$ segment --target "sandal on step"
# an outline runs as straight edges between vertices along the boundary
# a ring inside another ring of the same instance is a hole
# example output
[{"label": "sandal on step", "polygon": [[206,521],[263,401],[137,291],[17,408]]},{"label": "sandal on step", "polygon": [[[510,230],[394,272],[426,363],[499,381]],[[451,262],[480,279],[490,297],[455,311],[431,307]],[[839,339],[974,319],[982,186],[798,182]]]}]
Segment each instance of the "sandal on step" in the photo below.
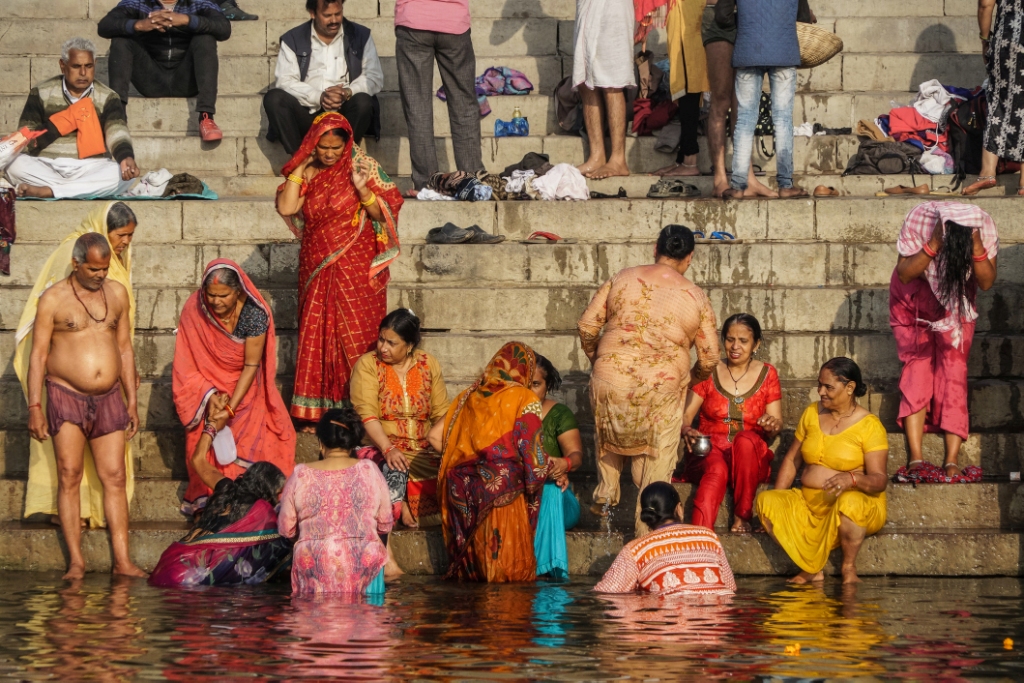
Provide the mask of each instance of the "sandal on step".
[{"label": "sandal on step", "polygon": [[535,231],[528,236],[522,243],[527,244],[574,244],[578,242],[575,238],[563,238],[553,233],[541,231]]},{"label": "sandal on step", "polygon": [[831,186],[818,185],[813,191],[813,196],[817,198],[828,197],[836,197],[840,196],[840,192]]},{"label": "sandal on step", "polygon": [[996,176],[978,176],[977,181],[966,187],[962,191],[962,196],[972,196],[976,195],[983,190],[992,188],[997,185]]}]

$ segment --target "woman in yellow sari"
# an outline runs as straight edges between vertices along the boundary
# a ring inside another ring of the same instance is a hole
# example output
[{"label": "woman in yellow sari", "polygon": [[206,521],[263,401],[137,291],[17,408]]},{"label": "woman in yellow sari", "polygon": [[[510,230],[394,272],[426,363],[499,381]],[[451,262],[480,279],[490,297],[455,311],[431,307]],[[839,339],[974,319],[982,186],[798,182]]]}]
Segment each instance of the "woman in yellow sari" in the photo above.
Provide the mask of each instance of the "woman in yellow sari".
[{"label": "woman in yellow sari", "polygon": [[[837,357],[826,362],[818,373],[818,402],[807,407],[797,427],[794,441],[781,464],[774,488],[759,495],[756,501],[757,514],[766,530],[802,571],[791,580],[794,584],[823,581],[823,569],[832,550],[841,545],[843,550],[842,571],[844,583],[857,583],[856,557],[866,536],[876,534],[886,522],[886,502],[888,445],[886,431],[879,419],[855,401],[866,393],[859,366],[849,358]],[[791,489],[798,470],[798,455],[804,463],[800,489]]]},{"label": "woman in yellow sari", "polygon": [[507,342],[490,361],[480,379],[456,398],[444,419],[433,427],[428,437],[442,456],[438,481],[444,537],[451,561],[446,577],[488,582],[534,581],[537,567],[533,544],[543,486],[548,474],[548,458],[543,448],[542,407],[536,395],[529,389],[536,367],[536,356],[530,347],[518,342]]},{"label": "woman in yellow sari", "polygon": [[[15,369],[27,399],[29,363],[33,337],[32,333],[39,299],[49,287],[67,278],[71,271],[72,250],[77,239],[85,233],[94,232],[106,235],[112,251],[107,278],[121,284],[128,293],[131,332],[134,337],[136,307],[131,280],[131,244],[137,222],[134,212],[123,202],[110,202],[102,205],[90,213],[77,230],[66,237],[46,262],[35,283],[19,322],[16,334]],[[41,441],[30,439],[29,475],[26,487],[25,517],[42,513],[56,521],[58,482],[53,440]],[[88,443],[85,443],[84,468],[80,491],[81,519],[92,528],[104,527],[106,523],[103,505],[103,490]],[[125,447],[127,499],[130,505],[133,496],[134,478],[131,442],[126,440]],[[44,386],[41,401],[45,415],[48,394]]]}]

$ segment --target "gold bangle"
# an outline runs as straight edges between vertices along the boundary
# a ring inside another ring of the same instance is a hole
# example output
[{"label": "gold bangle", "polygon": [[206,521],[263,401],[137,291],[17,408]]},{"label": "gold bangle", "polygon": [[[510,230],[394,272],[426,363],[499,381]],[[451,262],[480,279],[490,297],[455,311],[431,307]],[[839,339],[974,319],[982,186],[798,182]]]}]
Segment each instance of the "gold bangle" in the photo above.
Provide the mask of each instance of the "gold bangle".
[{"label": "gold bangle", "polygon": [[368,208],[377,202],[377,196],[372,192],[370,200],[364,202],[364,201],[360,200],[361,207]]},{"label": "gold bangle", "polygon": [[305,180],[301,176],[297,176],[293,174],[289,174],[286,179],[300,186],[304,184]]}]

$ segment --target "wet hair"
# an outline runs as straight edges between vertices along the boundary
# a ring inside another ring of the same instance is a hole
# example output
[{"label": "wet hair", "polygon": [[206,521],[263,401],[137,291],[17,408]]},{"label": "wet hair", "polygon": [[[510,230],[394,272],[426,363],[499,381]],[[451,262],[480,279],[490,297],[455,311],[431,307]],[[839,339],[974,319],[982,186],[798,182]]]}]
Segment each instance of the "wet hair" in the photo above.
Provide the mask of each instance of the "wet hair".
[{"label": "wet hair", "polygon": [[360,417],[352,407],[328,409],[321,417],[316,427],[316,436],[326,449],[335,449],[352,450],[362,443],[365,431]]},{"label": "wet hair", "polygon": [[106,220],[108,232],[123,228],[131,224],[137,224],[137,220],[136,216],[130,207],[123,202],[116,202],[110,208],[107,214]]},{"label": "wet hair", "polygon": [[739,313],[733,315],[726,319],[722,326],[721,333],[722,340],[724,341],[730,328],[734,325],[742,325],[747,327],[752,331],[754,342],[757,343],[762,340],[762,331],[759,321],[752,315],[748,313]]},{"label": "wet hair", "polygon": [[973,228],[950,221],[946,221],[942,248],[935,259],[936,268],[939,276],[938,297],[948,311],[961,319],[966,313],[965,299],[967,292],[968,279],[973,268]]},{"label": "wet hair", "polygon": [[670,483],[662,482],[655,482],[648,485],[642,492],[640,498],[641,509],[640,514],[640,520],[649,527],[653,529],[670,520],[675,520],[675,511],[680,502],[679,494]]},{"label": "wet hair", "polygon": [[321,7],[325,8],[332,4],[339,4],[344,5],[344,0],[306,0],[305,7],[308,12],[317,12]]},{"label": "wet hair", "polygon": [[98,249],[102,258],[108,258],[111,254],[111,249],[107,237],[99,233],[93,232],[88,232],[78,237],[74,245],[72,253],[72,257],[78,264],[84,264],[87,260],[89,252],[93,249]]},{"label": "wet hair", "polygon": [[239,292],[243,290],[240,278],[235,270],[224,266],[216,268],[208,273],[203,281],[203,290],[213,284],[220,284],[225,285]]},{"label": "wet hair", "polygon": [[686,258],[694,251],[695,243],[692,231],[685,226],[677,224],[669,224],[662,229],[657,240],[656,251],[657,255],[679,260]]},{"label": "wet hair", "polygon": [[562,379],[559,372],[553,365],[550,360],[540,354],[536,354],[536,359],[537,367],[541,370],[544,375],[548,390],[555,391],[559,389],[562,383]]},{"label": "wet hair", "polygon": [[61,50],[61,59],[67,64],[70,58],[71,51],[81,51],[88,52],[95,57],[96,53],[95,45],[92,41],[82,37],[75,37],[65,41],[62,45]]},{"label": "wet hair", "polygon": [[399,308],[388,314],[381,322],[379,326],[379,332],[390,330],[396,334],[406,343],[411,344],[414,348],[419,345],[422,337],[420,320],[413,311],[407,308]]},{"label": "wet hair", "polygon": [[862,374],[860,369],[856,362],[849,358],[845,357],[834,357],[821,366],[821,371],[828,370],[839,380],[847,383],[852,382],[855,384],[854,397],[861,397],[867,394],[867,388],[862,378]]},{"label": "wet hair", "polygon": [[202,513],[190,534],[191,538],[208,533],[217,533],[244,517],[258,500],[264,500],[272,506],[276,506],[278,502],[278,493],[285,483],[286,478],[282,471],[272,463],[262,461],[253,464],[235,480],[224,478],[218,482]]}]

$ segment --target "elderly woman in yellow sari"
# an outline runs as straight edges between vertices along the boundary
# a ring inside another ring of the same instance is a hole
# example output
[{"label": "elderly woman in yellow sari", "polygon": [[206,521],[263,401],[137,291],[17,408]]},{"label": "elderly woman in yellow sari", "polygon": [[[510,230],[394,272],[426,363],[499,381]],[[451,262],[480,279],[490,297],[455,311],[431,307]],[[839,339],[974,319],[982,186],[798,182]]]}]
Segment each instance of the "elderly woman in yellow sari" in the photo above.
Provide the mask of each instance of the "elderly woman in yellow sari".
[{"label": "elderly woman in yellow sari", "polygon": [[[15,369],[28,401],[28,374],[34,323],[39,299],[49,287],[68,277],[71,271],[72,250],[77,239],[85,233],[94,232],[106,235],[112,251],[107,278],[123,285],[128,294],[131,331],[134,335],[135,315],[135,302],[131,281],[131,244],[137,223],[136,215],[125,203],[109,202],[92,211],[77,229],[65,238],[47,261],[37,279],[21,317],[16,334]],[[39,513],[49,515],[56,524],[58,483],[53,440],[39,441],[31,438],[29,454],[29,475],[26,487],[25,518]],[[104,527],[106,523],[103,504],[103,488],[97,473],[91,452],[86,442],[83,474],[80,491],[82,522],[94,528]],[[127,497],[130,504],[133,495],[134,481],[131,442],[126,440],[125,447]],[[41,402],[45,413],[47,398],[44,386]]]},{"label": "elderly woman in yellow sari", "polygon": [[[755,505],[758,516],[766,530],[802,571],[790,582],[797,583],[820,582],[824,578],[823,569],[832,550],[840,545],[843,551],[842,572],[844,583],[857,583],[856,557],[866,536],[877,533],[886,522],[886,502],[888,445],[886,431],[879,418],[857,403],[856,398],[867,394],[860,369],[850,358],[838,357],[826,362],[819,371],[818,382],[819,401],[806,407],[797,427],[794,440],[779,469],[774,488],[759,495]],[[791,488],[798,471],[798,458],[804,463],[799,490]]]},{"label": "elderly woman in yellow sari", "polygon": [[544,483],[548,475],[549,460],[543,448],[542,407],[537,397],[529,388],[537,365],[534,351],[524,344],[510,341],[490,360],[480,380],[457,396],[442,422],[438,422],[427,437],[442,454],[438,483],[444,536],[451,562],[446,577],[485,582],[534,581],[537,567],[533,544]]}]

